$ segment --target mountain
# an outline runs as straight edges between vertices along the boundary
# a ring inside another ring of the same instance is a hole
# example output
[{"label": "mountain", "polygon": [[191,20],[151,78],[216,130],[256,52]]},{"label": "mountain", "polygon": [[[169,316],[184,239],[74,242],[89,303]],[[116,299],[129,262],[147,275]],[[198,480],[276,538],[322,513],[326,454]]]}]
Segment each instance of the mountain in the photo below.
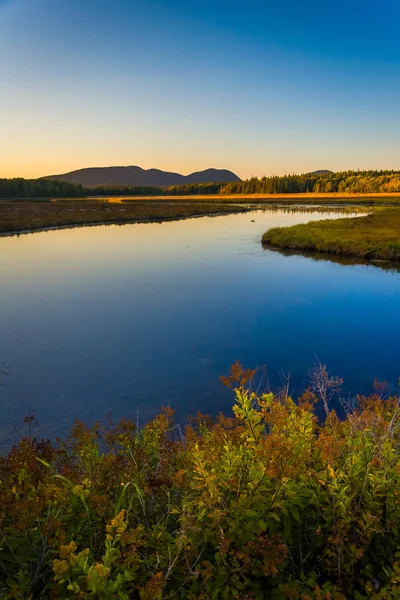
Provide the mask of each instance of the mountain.
[{"label": "mountain", "polygon": [[307,175],[316,175],[329,174],[334,172],[330,170],[326,170],[322,169],[321,170],[317,170],[312,172],[307,173]]},{"label": "mountain", "polygon": [[209,169],[191,174],[186,176],[176,173],[168,172],[156,169],[145,170],[137,166],[115,166],[113,167],[100,167],[86,168],[63,174],[47,176],[45,179],[55,179],[83,185],[84,187],[107,186],[152,186],[163,187],[186,184],[242,181],[239,177],[231,171],[216,169]]}]

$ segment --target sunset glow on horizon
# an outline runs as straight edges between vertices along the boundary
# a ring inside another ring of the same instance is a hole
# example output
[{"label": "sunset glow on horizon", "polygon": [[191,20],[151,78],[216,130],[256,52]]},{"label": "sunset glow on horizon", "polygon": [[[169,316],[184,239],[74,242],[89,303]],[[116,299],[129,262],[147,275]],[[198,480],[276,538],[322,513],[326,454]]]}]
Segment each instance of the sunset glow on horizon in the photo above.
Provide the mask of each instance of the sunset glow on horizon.
[{"label": "sunset glow on horizon", "polygon": [[308,0],[300,6],[295,0],[282,3],[256,0],[227,2],[162,0],[34,0],[0,0],[0,41],[2,82],[0,96],[0,177],[39,177],[94,166],[135,165],[187,174],[212,167],[232,170],[240,177],[306,172],[317,169],[400,169],[400,48],[397,31],[400,5],[393,0],[320,4],[315,0]]}]

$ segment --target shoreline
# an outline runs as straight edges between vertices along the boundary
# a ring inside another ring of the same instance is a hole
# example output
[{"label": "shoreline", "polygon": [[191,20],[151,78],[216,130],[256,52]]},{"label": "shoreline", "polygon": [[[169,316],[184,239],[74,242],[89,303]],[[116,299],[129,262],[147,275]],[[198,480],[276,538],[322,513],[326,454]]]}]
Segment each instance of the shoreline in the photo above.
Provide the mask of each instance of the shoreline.
[{"label": "shoreline", "polygon": [[[367,199],[374,198],[379,199],[390,198],[398,198],[400,203],[400,192],[376,193],[346,193],[333,192],[329,193],[309,193],[275,194],[264,194],[260,193],[250,194],[214,194],[202,195],[148,196],[130,196],[116,195],[115,198],[138,200],[173,200],[177,201],[190,199],[194,201],[196,198],[202,201],[206,199],[219,200],[251,199],[262,200],[274,200],[278,201],[285,200],[303,199],[317,200],[340,199],[344,200],[351,199]],[[87,199],[94,198],[103,199],[115,197],[107,195],[92,197],[88,196]]]},{"label": "shoreline", "polygon": [[[159,223],[184,220],[193,218],[208,217],[212,217],[235,214],[242,214],[251,212],[255,210],[262,210],[263,203],[249,203],[237,204],[215,203],[209,211],[199,213],[195,212],[186,214],[176,215],[154,216],[131,218],[116,218],[108,220],[94,221],[90,220],[56,224],[51,224],[35,227],[26,227],[0,231],[0,238],[50,231],[66,229],[72,229],[80,227],[88,227],[112,225]],[[335,210],[344,211],[355,208],[365,209],[366,205],[351,203],[347,204],[335,204],[335,203],[315,205],[296,204],[294,203],[287,204],[279,202],[271,202],[265,207],[269,210],[278,209],[297,211],[296,210],[322,211]]]},{"label": "shoreline", "polygon": [[375,211],[368,215],[354,218],[315,221],[303,224],[286,227],[276,227],[265,232],[261,240],[263,247],[296,253],[304,253],[334,257],[352,258],[366,261],[370,263],[400,263],[400,210],[387,208],[381,211]]},{"label": "shoreline", "polygon": [[[189,201],[178,197],[171,199],[163,197],[164,205],[155,205],[156,197],[147,201],[138,198],[127,201],[119,200],[107,202],[100,200],[94,201],[78,199],[69,199],[47,202],[18,201],[0,202],[0,237],[20,235],[44,231],[81,227],[149,223],[158,223],[191,218],[223,215],[249,212],[262,209],[305,210],[338,210],[365,209],[379,206],[396,211],[397,205],[390,204],[390,198],[385,198],[389,201],[384,203],[384,197],[379,198],[375,195],[344,198],[330,195],[326,198],[314,197],[312,202],[309,194],[303,199],[296,195],[295,202],[287,197],[279,197],[275,196],[267,201],[262,196],[257,200],[252,196],[241,202],[224,201],[212,202],[208,197]],[[400,194],[398,194],[399,202],[400,207]]]},{"label": "shoreline", "polygon": [[0,198],[0,204],[4,202],[66,202],[70,201],[93,202],[107,200],[111,202],[121,202],[126,203],[139,201],[144,202],[185,202],[189,200],[193,202],[216,201],[223,203],[227,201],[231,201],[254,200],[255,202],[270,201],[277,202],[298,200],[302,201],[307,200],[314,202],[320,200],[324,202],[328,200],[348,201],[352,199],[359,201],[376,199],[378,201],[386,200],[391,201],[398,199],[398,203],[400,206],[400,192],[373,193],[327,192],[316,193],[295,193],[275,194],[265,193],[243,194],[193,194],[171,195],[140,195],[106,194],[97,196],[67,197],[22,197]]},{"label": "shoreline", "polygon": [[73,229],[78,228],[115,225],[119,226],[126,225],[158,223],[161,224],[165,222],[179,221],[196,218],[211,217],[215,217],[238,213],[243,213],[250,212],[254,209],[248,208],[239,208],[238,210],[209,212],[207,213],[182,216],[158,218],[149,218],[126,220],[94,221],[94,222],[71,223],[56,225],[52,225],[35,228],[29,228],[25,229],[0,232],[0,238],[5,237],[12,237],[22,235],[68,229]]},{"label": "shoreline", "polygon": [[362,256],[358,256],[354,254],[338,254],[326,251],[310,250],[306,250],[287,248],[271,244],[262,240],[262,245],[264,249],[272,252],[276,252],[286,257],[290,257],[294,256],[308,258],[318,262],[323,261],[330,262],[342,267],[353,266],[357,266],[374,267],[382,269],[386,271],[400,271],[400,260],[372,258],[367,258]]}]

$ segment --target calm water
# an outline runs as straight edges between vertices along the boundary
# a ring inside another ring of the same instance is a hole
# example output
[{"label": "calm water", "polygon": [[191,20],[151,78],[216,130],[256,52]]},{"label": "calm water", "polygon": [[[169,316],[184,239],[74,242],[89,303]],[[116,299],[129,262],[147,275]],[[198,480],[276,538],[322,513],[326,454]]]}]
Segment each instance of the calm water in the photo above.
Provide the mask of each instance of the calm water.
[{"label": "calm water", "polygon": [[281,372],[290,372],[295,395],[304,387],[305,374],[317,358],[327,363],[332,372],[345,378],[346,392],[369,392],[374,376],[395,385],[400,374],[399,348],[400,332],[400,275],[369,266],[343,266],[300,256],[287,256],[261,248],[261,234],[269,227],[338,216],[333,213],[292,213],[271,210],[158,224],[89,227],[0,238],[0,361],[11,365],[10,385],[1,389],[1,427],[9,429],[30,411],[38,417],[42,433],[63,433],[75,417],[93,421],[111,411],[114,417],[139,415],[143,423],[163,405],[172,404],[180,419],[199,409],[205,412],[231,411],[232,398],[219,381],[219,374],[227,374],[231,364],[237,359],[247,366],[266,365],[271,386],[279,385]]}]

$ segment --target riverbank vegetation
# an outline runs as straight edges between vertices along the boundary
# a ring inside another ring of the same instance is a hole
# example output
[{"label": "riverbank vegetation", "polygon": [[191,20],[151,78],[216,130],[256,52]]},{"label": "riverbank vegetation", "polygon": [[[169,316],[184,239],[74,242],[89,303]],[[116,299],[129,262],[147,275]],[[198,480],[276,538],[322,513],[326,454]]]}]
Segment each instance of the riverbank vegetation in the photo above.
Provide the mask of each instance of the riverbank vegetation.
[{"label": "riverbank vegetation", "polygon": [[[328,401],[340,388],[341,380],[330,376],[323,365],[315,366],[310,375],[310,387],[296,403],[284,392],[277,394],[251,392],[254,373],[236,364],[224,383],[233,389],[235,400],[232,417],[221,416],[215,421],[200,413],[184,430],[173,424],[173,412],[168,408],[139,431],[131,420],[88,427],[76,421],[69,439],[52,443],[25,437],[0,460],[0,597],[5,599],[40,598],[71,598],[164,600],[171,598],[194,599],[347,600],[394,600],[400,598],[400,420],[399,397],[385,393],[385,386],[376,382],[372,397],[361,396],[347,406],[346,418],[339,420]],[[320,423],[314,413],[319,401],[326,418]]]},{"label": "riverbank vegetation", "polygon": [[47,228],[88,224],[162,221],[211,214],[223,214],[237,212],[246,212],[248,208],[227,203],[193,202],[150,202],[137,201],[133,203],[120,203],[84,200],[75,199],[49,202],[43,201],[0,201],[0,235],[5,233],[43,229]]},{"label": "riverbank vegetation", "polygon": [[394,208],[386,209],[376,209],[370,215],[354,218],[316,221],[305,224],[273,229],[266,232],[263,237],[263,243],[285,249],[308,251],[363,258],[370,260],[377,260],[400,261],[400,210]]}]

